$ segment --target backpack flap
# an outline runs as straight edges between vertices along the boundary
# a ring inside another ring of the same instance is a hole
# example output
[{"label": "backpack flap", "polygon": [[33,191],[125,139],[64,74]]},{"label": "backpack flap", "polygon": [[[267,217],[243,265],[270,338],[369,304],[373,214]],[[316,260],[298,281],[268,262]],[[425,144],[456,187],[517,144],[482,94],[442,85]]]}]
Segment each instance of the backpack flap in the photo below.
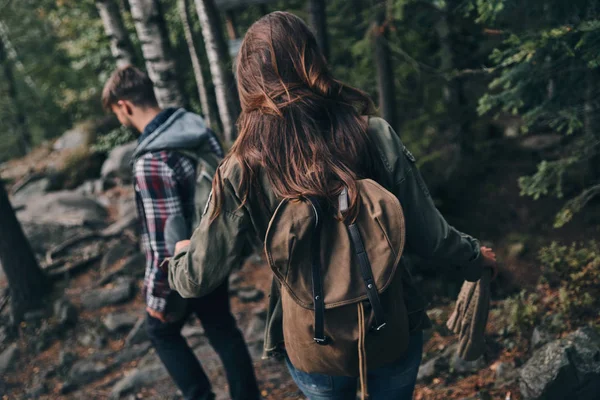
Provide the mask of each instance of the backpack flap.
[{"label": "backpack flap", "polygon": [[[307,309],[313,309],[311,266],[312,262],[315,215],[311,202],[300,200],[285,200],[280,203],[271,220],[265,238],[265,251],[269,264],[275,275],[297,304]],[[379,293],[385,291],[392,279],[400,260],[405,240],[404,219],[401,206],[396,197],[372,180],[361,180],[357,182],[360,192],[360,209],[356,223],[364,242],[364,247],[370,261],[374,281]],[[325,212],[321,224],[320,252],[325,309],[329,309],[358,302],[368,298],[358,259],[347,226],[335,216]]]}]

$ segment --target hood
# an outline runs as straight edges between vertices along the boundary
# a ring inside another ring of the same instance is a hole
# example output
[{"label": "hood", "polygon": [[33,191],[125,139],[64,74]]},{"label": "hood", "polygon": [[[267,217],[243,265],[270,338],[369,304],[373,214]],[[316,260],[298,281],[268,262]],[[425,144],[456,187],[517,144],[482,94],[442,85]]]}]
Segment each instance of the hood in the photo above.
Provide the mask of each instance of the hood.
[{"label": "hood", "polygon": [[182,108],[180,108],[171,115],[168,119],[137,146],[132,157],[135,160],[143,154],[148,152],[175,149],[195,149],[200,147],[210,138],[210,132],[203,118],[196,114],[189,112]]}]

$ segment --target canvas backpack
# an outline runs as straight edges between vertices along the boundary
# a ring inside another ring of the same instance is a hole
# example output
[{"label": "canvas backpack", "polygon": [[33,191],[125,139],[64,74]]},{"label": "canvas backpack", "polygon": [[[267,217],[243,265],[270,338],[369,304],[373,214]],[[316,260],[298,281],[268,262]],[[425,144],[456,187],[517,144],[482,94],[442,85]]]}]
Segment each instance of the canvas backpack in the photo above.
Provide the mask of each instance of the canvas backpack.
[{"label": "canvas backpack", "polygon": [[348,195],[346,189],[341,192],[337,209],[323,205],[318,199],[282,200],[271,218],[265,238],[265,251],[269,264],[281,286],[285,351],[294,367],[304,372],[359,377],[363,395],[367,395],[366,378],[367,368],[375,368],[397,361],[407,349],[409,334],[406,306],[403,299],[401,259],[405,241],[405,231],[403,210],[398,199],[374,180],[365,179],[357,181],[359,192],[359,212],[354,223],[345,223],[340,214],[348,209]]}]

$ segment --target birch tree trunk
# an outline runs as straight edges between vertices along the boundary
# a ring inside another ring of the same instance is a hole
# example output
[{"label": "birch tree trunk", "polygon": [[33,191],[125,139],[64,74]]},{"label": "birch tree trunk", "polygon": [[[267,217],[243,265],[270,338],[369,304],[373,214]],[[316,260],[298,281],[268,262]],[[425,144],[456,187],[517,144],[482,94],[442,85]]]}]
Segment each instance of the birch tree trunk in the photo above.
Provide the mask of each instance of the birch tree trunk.
[{"label": "birch tree trunk", "polygon": [[228,48],[224,38],[222,29],[217,9],[213,0],[195,0],[198,15],[201,25],[213,82],[215,89],[216,98],[223,129],[224,139],[228,142],[234,142],[236,135],[236,129],[235,125],[239,112],[239,100],[232,71],[230,67],[231,63]]},{"label": "birch tree trunk", "polygon": [[26,154],[31,150],[32,144],[32,139],[28,127],[26,115],[23,109],[23,105],[19,99],[15,77],[13,71],[8,55],[8,51],[3,40],[0,40],[0,65],[2,66],[4,78],[8,88],[8,95],[15,111],[16,120],[19,132],[18,142],[19,148],[22,154]]},{"label": "birch tree trunk", "polygon": [[195,78],[200,101],[205,120],[208,126],[212,126],[212,110],[209,104],[208,97],[201,66],[195,46],[189,18],[188,8],[186,0],[178,0],[178,7],[185,37],[190,55]]},{"label": "birch tree trunk", "polygon": [[165,20],[158,0],[129,0],[132,15],[137,33],[142,46],[142,50],[148,74],[154,85],[154,90],[159,106],[163,108],[182,106],[185,101],[179,84],[175,61],[172,57],[172,51],[167,32]]},{"label": "birch tree trunk", "polygon": [[11,304],[13,321],[17,323],[21,321],[26,312],[41,307],[44,295],[50,291],[50,283],[46,276],[40,268],[28,241],[16,217],[3,184],[0,182],[0,228],[0,262],[7,279],[11,296]]},{"label": "birch tree trunk", "polygon": [[310,23],[316,33],[316,37],[318,44],[326,59],[329,59],[329,44],[327,32],[326,11],[326,4],[325,0],[309,0],[309,7]]},{"label": "birch tree trunk", "polygon": [[123,22],[118,4],[113,0],[96,0],[95,3],[105,29],[106,34],[110,41],[111,52],[116,61],[117,67],[122,67],[131,64],[135,64],[135,60],[133,46]]},{"label": "birch tree trunk", "polygon": [[375,3],[375,17],[371,27],[373,37],[379,97],[379,106],[382,117],[393,127],[397,130],[395,89],[395,85],[392,62],[388,43],[389,31],[387,16],[387,0],[377,0]]}]

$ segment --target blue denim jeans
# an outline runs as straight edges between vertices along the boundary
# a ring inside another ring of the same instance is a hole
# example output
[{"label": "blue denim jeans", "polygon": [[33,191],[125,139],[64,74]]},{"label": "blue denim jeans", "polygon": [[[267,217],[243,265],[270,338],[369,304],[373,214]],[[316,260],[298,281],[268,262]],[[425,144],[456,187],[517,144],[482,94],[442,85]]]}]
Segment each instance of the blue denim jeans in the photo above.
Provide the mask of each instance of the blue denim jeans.
[{"label": "blue denim jeans", "polygon": [[[422,358],[423,340],[423,333],[419,331],[411,335],[408,349],[404,356],[396,362],[374,370],[367,371],[367,382],[370,400],[412,400],[419,366]],[[356,400],[358,378],[339,376],[333,376],[321,374],[307,373],[297,370],[286,356],[286,361],[292,377],[305,396],[310,400]]]}]

